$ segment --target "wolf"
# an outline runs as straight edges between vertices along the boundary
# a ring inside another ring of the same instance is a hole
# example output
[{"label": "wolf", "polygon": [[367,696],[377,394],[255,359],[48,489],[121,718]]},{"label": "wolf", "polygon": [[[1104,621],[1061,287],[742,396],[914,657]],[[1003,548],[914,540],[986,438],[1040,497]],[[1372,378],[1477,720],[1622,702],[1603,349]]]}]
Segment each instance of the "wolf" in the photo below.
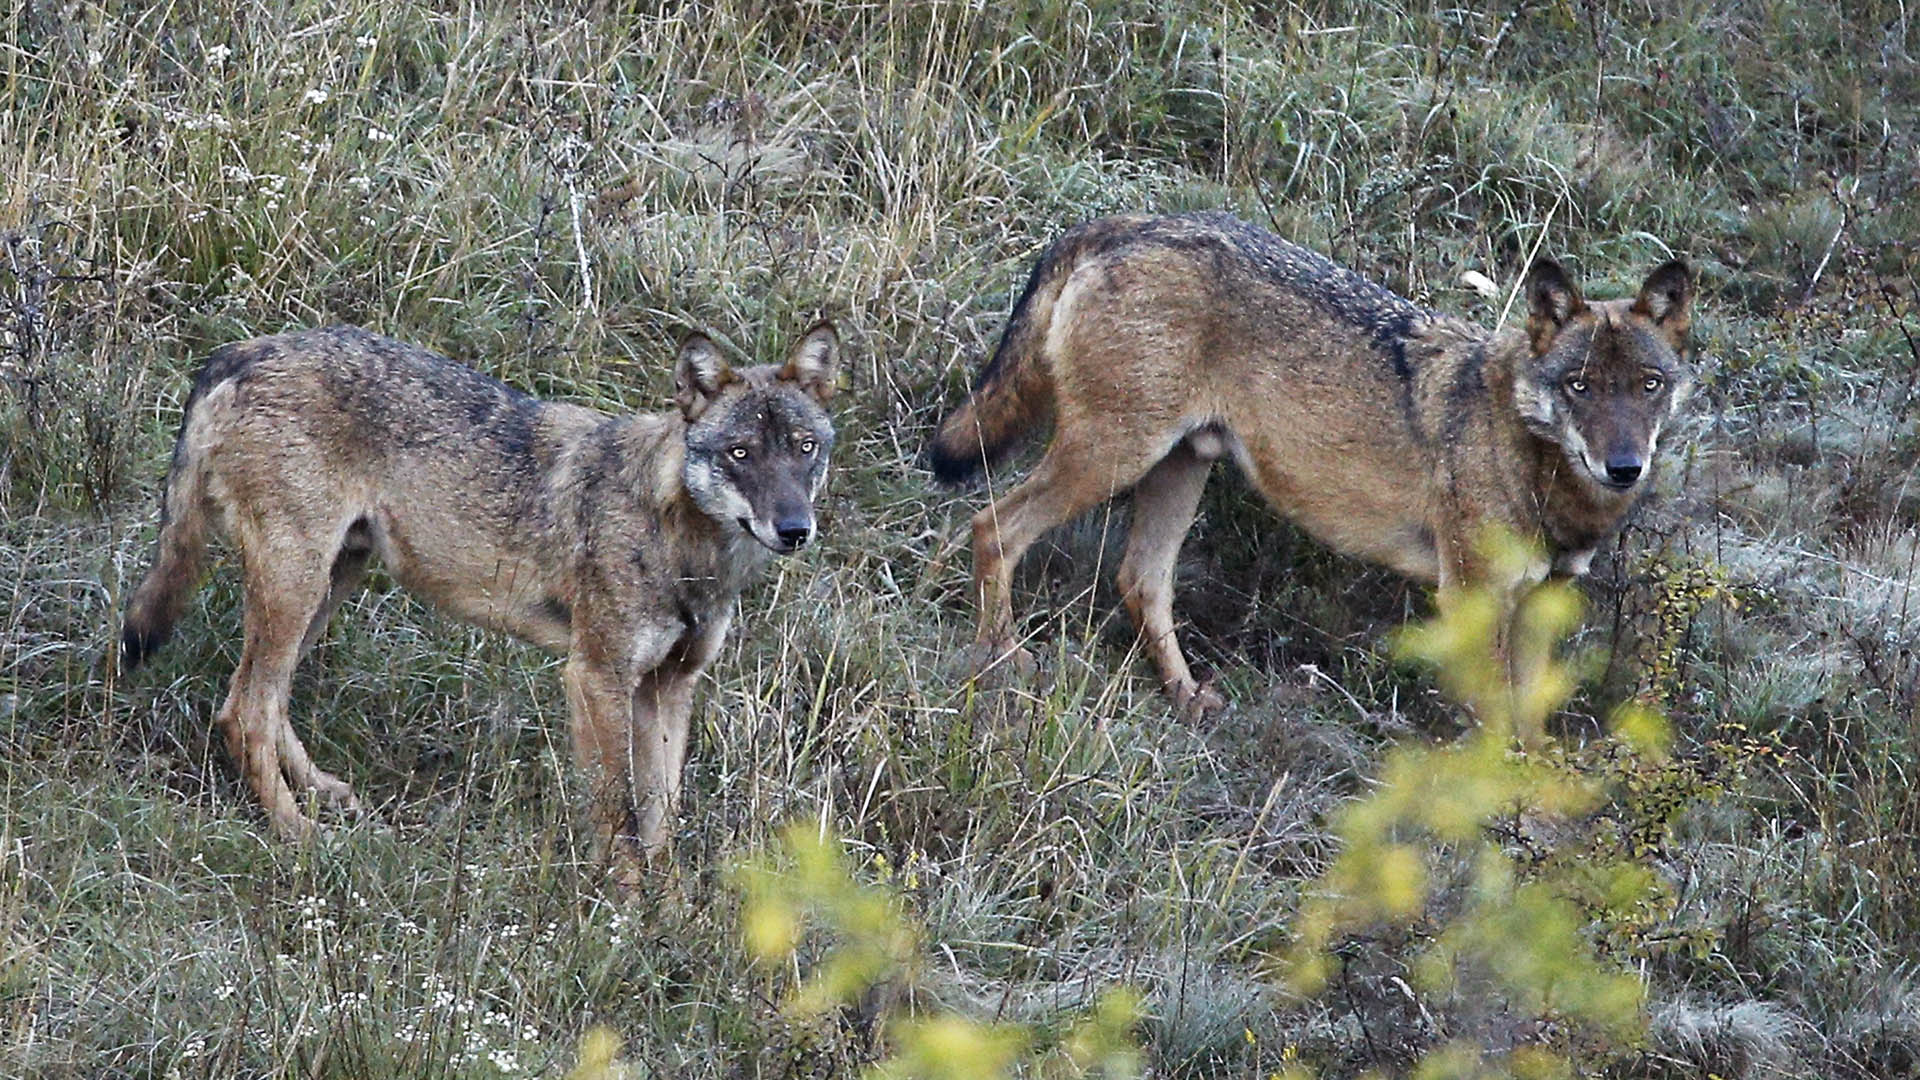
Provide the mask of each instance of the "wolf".
[{"label": "wolf", "polygon": [[1171,607],[1174,565],[1214,460],[1230,457],[1272,504],[1325,544],[1439,587],[1440,603],[1491,569],[1476,551],[1481,532],[1497,526],[1540,542],[1551,561],[1496,584],[1511,606],[1522,588],[1549,573],[1578,577],[1648,485],[1660,432],[1681,407],[1695,381],[1687,341],[1694,278],[1678,259],[1653,269],[1634,298],[1587,302],[1555,261],[1536,259],[1525,276],[1526,324],[1497,334],[1423,308],[1329,260],[1224,213],[1099,218],[1067,231],[1037,260],[996,350],[964,403],[938,426],[927,456],[937,481],[958,485],[1002,460],[1031,432],[1051,421],[1052,438],[1026,481],[993,499],[971,519],[978,620],[973,666],[1032,663],[1014,641],[1010,581],[1018,561],[1039,535],[1123,490],[1133,493],[1129,539],[1116,576],[1124,604],[1178,711],[1191,718],[1222,707],[1221,695],[1195,681],[1176,639]]},{"label": "wolf", "polygon": [[302,803],[357,809],[351,785],[315,766],[289,720],[289,685],[294,670],[376,557],[396,582],[447,613],[563,654],[575,758],[592,784],[596,840],[623,883],[631,884],[665,850],[677,804],[695,682],[723,644],[740,591],[773,556],[797,552],[812,540],[834,432],[826,407],[835,389],[839,344],[834,326],[823,321],[797,341],[784,363],[735,369],[707,336],[691,334],[678,346],[675,412],[613,416],[587,407],[539,400],[440,355],[348,325],[263,337],[215,349],[193,382],[173,451],[153,564],[130,599],[121,640],[121,668],[131,672],[165,640],[203,574],[213,533],[224,533],[238,552],[244,583],[244,643],[218,722],[229,751],[281,837],[302,838],[315,828]]}]

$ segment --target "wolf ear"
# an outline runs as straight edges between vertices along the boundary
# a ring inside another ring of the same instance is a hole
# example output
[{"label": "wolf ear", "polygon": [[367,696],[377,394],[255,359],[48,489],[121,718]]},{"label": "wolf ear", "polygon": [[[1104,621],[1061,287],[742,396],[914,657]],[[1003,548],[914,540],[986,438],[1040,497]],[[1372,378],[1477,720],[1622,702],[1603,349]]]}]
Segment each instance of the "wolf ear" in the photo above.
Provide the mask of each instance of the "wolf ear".
[{"label": "wolf ear", "polygon": [[1631,310],[1650,319],[1677,349],[1680,345],[1690,325],[1690,306],[1693,290],[1692,274],[1684,261],[1676,259],[1659,266],[1648,276]]},{"label": "wolf ear", "polygon": [[1558,263],[1549,258],[1538,258],[1528,270],[1525,287],[1529,305],[1528,335],[1535,354],[1544,353],[1566,322],[1587,309],[1583,300]]},{"label": "wolf ear", "polygon": [[830,322],[822,321],[814,327],[797,343],[778,376],[782,380],[796,382],[822,403],[830,399],[835,390],[839,349],[836,329]]},{"label": "wolf ear", "polygon": [[696,332],[688,334],[681,342],[675,369],[676,401],[688,421],[696,420],[720,391],[738,378],[710,339]]}]

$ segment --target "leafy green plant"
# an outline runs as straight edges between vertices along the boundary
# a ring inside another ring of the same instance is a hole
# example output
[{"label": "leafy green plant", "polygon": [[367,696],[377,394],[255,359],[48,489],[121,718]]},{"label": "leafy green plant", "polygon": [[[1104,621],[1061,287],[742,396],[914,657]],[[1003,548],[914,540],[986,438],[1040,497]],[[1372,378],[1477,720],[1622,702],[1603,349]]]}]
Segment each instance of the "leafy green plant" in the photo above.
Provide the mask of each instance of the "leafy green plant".
[{"label": "leafy green plant", "polygon": [[[1562,1075],[1571,1067],[1551,1047],[1577,1037],[1629,1048],[1643,1038],[1645,986],[1601,945],[1618,926],[1664,912],[1669,901],[1644,852],[1578,844],[1609,797],[1608,784],[1637,774],[1629,770],[1607,775],[1560,751],[1545,723],[1573,689],[1572,669],[1552,652],[1579,621],[1580,597],[1566,584],[1549,581],[1522,598],[1510,626],[1511,668],[1499,664],[1494,643],[1505,611],[1501,598],[1487,587],[1470,587],[1453,596],[1436,618],[1399,635],[1401,655],[1431,663],[1449,694],[1472,708],[1478,724],[1455,745],[1396,747],[1372,793],[1344,807],[1334,823],[1342,851],[1309,890],[1288,964],[1293,985],[1306,994],[1321,991],[1336,968],[1331,948],[1340,936],[1383,924],[1405,927],[1426,942],[1410,966],[1420,990],[1430,993],[1492,991],[1516,1014],[1539,1019],[1543,1037],[1503,1052],[1456,1042],[1426,1056],[1415,1075],[1433,1077]],[[1659,713],[1630,705],[1614,716],[1612,741],[1636,758],[1660,761],[1671,736]],[[1537,557],[1511,537],[1488,537],[1484,553],[1496,579]],[[1534,859],[1525,837],[1570,834],[1553,846],[1582,848],[1579,859]],[[1441,885],[1450,867],[1465,867],[1456,895],[1446,895]]]},{"label": "leafy green plant", "polygon": [[[833,942],[811,973],[787,995],[784,1009],[794,1016],[814,1020],[833,1009],[850,1007],[895,983],[911,981],[924,931],[904,912],[897,897],[878,886],[857,882],[836,839],[814,824],[799,821],[784,828],[777,848],[745,860],[735,872],[745,897],[741,923],[748,948],[763,966],[796,965],[809,924],[826,929]],[[1050,1041],[1025,1024],[973,1020],[952,1012],[885,1015],[885,1039],[893,1053],[867,1070],[869,1080],[996,1080],[1022,1065],[1042,1076],[1069,1078],[1096,1076],[1113,1080],[1140,1075],[1142,1058],[1134,1031],[1142,1018],[1142,999],[1129,988],[1110,989],[1058,1039]]]}]

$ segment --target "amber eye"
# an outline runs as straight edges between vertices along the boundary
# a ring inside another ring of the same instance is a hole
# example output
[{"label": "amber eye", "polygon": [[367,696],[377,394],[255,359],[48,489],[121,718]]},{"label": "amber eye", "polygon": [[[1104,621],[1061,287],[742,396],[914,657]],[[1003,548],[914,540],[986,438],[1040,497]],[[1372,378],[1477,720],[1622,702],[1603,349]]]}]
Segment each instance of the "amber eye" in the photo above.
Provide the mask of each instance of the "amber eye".
[{"label": "amber eye", "polygon": [[800,440],[799,451],[802,455],[809,455],[813,454],[816,448],[816,443],[812,438]]},{"label": "amber eye", "polygon": [[1576,376],[1568,379],[1565,384],[1566,388],[1569,393],[1576,395],[1584,395],[1588,390],[1588,383],[1584,378]]},{"label": "amber eye", "polygon": [[747,447],[743,446],[735,446],[730,451],[731,457],[736,460],[743,461],[749,457],[749,451]]},{"label": "amber eye", "polygon": [[1648,376],[1643,382],[1644,390],[1649,394],[1657,393],[1664,385],[1663,379],[1658,376]]}]

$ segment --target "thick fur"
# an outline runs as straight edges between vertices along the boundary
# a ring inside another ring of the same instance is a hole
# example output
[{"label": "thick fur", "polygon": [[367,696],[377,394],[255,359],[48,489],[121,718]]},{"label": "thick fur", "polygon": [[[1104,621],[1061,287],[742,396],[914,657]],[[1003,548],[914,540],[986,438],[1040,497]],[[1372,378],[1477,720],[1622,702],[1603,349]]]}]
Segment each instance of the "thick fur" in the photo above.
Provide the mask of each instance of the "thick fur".
[{"label": "thick fur", "polygon": [[210,536],[224,532],[237,548],[245,578],[245,644],[218,721],[237,764],[283,836],[310,833],[302,795],[344,808],[356,805],[350,786],[313,765],[287,716],[292,670],[377,556],[396,581],[453,615],[568,655],[565,673],[577,759],[593,781],[599,835],[624,879],[665,847],[679,790],[694,682],[721,645],[739,592],[772,553],[795,551],[809,540],[834,433],[823,405],[833,392],[838,347],[833,328],[823,323],[799,341],[786,364],[734,370],[704,336],[686,339],[677,363],[678,412],[613,417],[581,406],[540,401],[440,356],[350,326],[293,333],[228,345],[212,353],[190,393],[169,474],[155,561],[130,602],[122,637],[122,668],[130,670],[165,639],[203,573]]},{"label": "thick fur", "polygon": [[1025,482],[992,500],[973,520],[980,665],[1016,656],[1009,586],[1015,565],[1040,534],[1119,492],[1133,491],[1132,533],[1117,577],[1124,599],[1169,691],[1186,713],[1215,708],[1219,698],[1195,684],[1175,638],[1171,613],[1172,573],[1213,459],[1230,455],[1271,502],[1328,545],[1442,586],[1442,594],[1479,571],[1474,547],[1485,526],[1498,525],[1544,542],[1561,573],[1580,574],[1646,485],[1659,430],[1686,398],[1693,380],[1684,352],[1692,283],[1684,263],[1655,269],[1635,299],[1587,303],[1554,263],[1542,260],[1528,272],[1528,324],[1498,336],[1420,307],[1311,252],[1222,213],[1099,219],[1065,233],[1039,261],[995,355],[966,403],[941,424],[928,453],[937,477],[952,483],[971,477],[1051,420],[1053,433],[1045,454]]}]

